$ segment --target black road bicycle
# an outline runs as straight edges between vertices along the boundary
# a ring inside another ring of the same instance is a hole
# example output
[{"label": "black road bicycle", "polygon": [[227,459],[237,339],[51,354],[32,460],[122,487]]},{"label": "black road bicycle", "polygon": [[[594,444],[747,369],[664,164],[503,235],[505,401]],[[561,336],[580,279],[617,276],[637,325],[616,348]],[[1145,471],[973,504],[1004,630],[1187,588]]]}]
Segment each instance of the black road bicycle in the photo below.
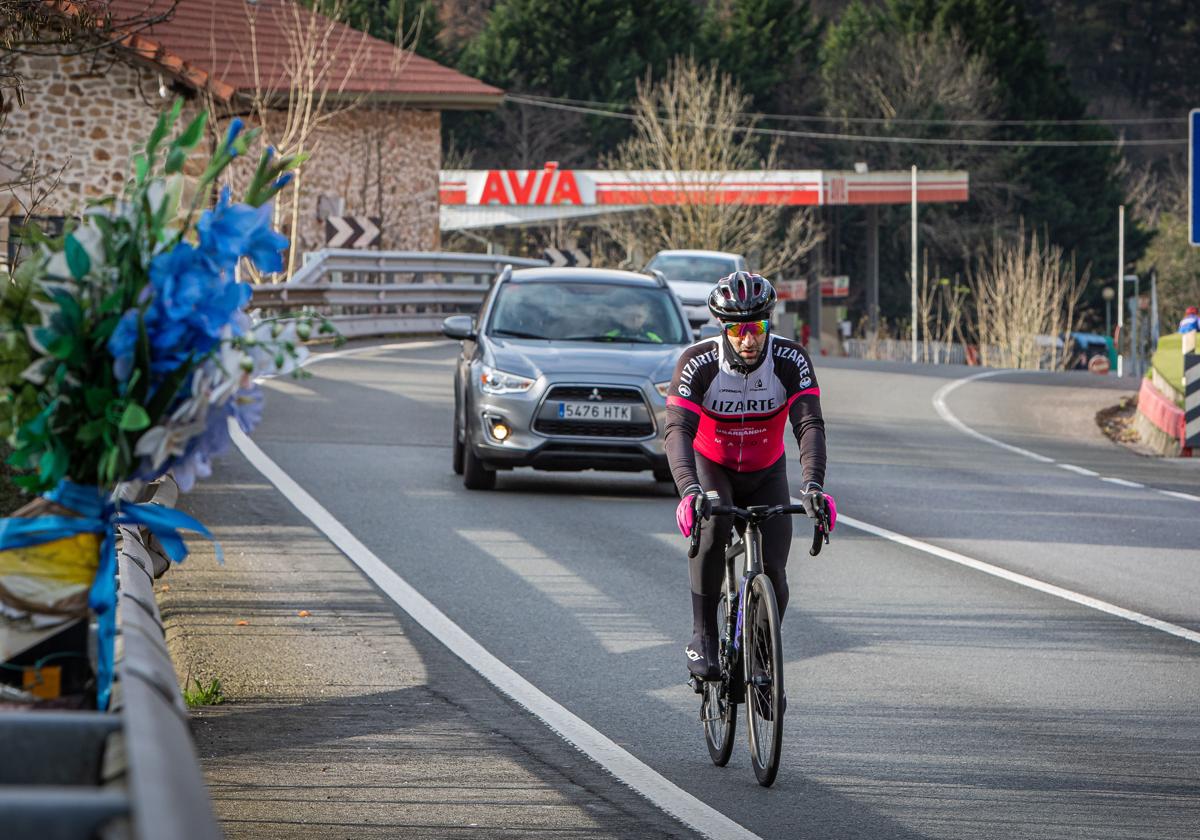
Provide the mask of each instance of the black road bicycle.
[{"label": "black road bicycle", "polygon": [[[726,766],[732,752],[738,704],[747,704],[748,737],[754,771],[760,786],[771,786],[777,774],[781,750],[784,703],[783,660],[778,606],[770,579],[763,571],[761,524],[775,516],[805,513],[801,505],[752,506],[748,508],[721,505],[716,491],[708,491],[712,515],[732,515],[736,521],[725,554],[725,572],[723,592],[718,607],[720,679],[704,681],[693,677],[689,682],[702,697],[700,714],[710,755],[715,765]],[[825,516],[816,521],[810,555],[816,556],[829,540],[830,523]],[[701,523],[697,521],[690,541],[689,558],[698,552]],[[735,560],[744,557],[741,577],[737,575]]]}]

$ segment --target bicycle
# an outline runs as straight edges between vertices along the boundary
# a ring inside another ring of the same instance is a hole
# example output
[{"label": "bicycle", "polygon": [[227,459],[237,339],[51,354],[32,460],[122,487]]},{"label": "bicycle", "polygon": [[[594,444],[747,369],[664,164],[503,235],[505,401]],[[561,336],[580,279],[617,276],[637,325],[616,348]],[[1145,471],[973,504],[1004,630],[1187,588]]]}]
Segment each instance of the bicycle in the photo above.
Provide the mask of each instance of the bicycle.
[{"label": "bicycle", "polygon": [[[725,554],[725,582],[718,609],[720,679],[704,681],[692,676],[688,683],[702,696],[701,717],[710,756],[716,766],[726,766],[732,752],[738,704],[747,703],[748,737],[754,771],[759,784],[769,788],[777,775],[782,743],[782,721],[784,709],[783,661],[778,606],[770,579],[763,571],[761,524],[772,517],[806,512],[801,505],[752,506],[748,508],[722,505],[716,491],[707,492],[712,515],[731,515],[744,524],[744,534],[733,528]],[[831,526],[827,513],[816,521],[810,555],[816,556],[829,541]],[[689,545],[689,557],[696,557],[701,527],[698,520]],[[734,562],[740,555],[745,557],[740,582],[736,575]]]}]

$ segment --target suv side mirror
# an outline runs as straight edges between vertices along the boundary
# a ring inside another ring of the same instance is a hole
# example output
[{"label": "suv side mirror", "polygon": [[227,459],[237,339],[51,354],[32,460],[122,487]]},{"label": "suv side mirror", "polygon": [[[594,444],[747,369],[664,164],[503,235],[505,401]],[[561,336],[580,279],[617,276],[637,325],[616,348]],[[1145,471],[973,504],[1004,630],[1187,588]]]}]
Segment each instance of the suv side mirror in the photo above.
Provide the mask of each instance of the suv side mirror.
[{"label": "suv side mirror", "polygon": [[442,332],[446,337],[461,340],[474,340],[477,336],[474,320],[471,315],[456,315],[445,318],[442,325]]},{"label": "suv side mirror", "polygon": [[710,323],[705,323],[696,331],[697,339],[701,340],[719,335],[722,330],[717,325]]}]

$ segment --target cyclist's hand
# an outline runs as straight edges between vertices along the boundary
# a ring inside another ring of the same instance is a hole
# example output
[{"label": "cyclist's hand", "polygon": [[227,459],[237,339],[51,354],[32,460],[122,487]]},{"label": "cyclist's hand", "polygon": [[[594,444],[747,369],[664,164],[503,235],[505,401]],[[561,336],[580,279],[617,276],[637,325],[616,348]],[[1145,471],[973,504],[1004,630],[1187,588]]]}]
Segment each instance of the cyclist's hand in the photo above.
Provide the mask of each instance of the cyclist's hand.
[{"label": "cyclist's hand", "polygon": [[827,498],[820,485],[815,482],[808,482],[801,495],[800,502],[809,518],[828,521],[829,515],[829,510]]},{"label": "cyclist's hand", "polygon": [[702,488],[698,485],[692,485],[685,490],[682,498],[676,509],[676,521],[681,533],[685,537],[691,537],[698,518],[707,518],[711,513],[711,503],[705,496]]},{"label": "cyclist's hand", "polygon": [[826,493],[824,496],[827,510],[829,531],[832,532],[836,526],[837,514],[836,502],[833,496]]}]

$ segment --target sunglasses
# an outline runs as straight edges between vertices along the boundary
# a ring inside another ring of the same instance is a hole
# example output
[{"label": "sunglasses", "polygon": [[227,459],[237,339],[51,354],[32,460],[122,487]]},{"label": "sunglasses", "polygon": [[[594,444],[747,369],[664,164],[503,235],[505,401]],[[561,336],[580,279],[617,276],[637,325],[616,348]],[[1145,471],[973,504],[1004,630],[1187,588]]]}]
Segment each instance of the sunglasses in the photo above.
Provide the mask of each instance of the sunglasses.
[{"label": "sunglasses", "polygon": [[735,338],[747,335],[758,337],[765,334],[769,328],[769,319],[765,319],[756,321],[735,323],[726,323],[722,324],[725,332],[731,338]]}]

